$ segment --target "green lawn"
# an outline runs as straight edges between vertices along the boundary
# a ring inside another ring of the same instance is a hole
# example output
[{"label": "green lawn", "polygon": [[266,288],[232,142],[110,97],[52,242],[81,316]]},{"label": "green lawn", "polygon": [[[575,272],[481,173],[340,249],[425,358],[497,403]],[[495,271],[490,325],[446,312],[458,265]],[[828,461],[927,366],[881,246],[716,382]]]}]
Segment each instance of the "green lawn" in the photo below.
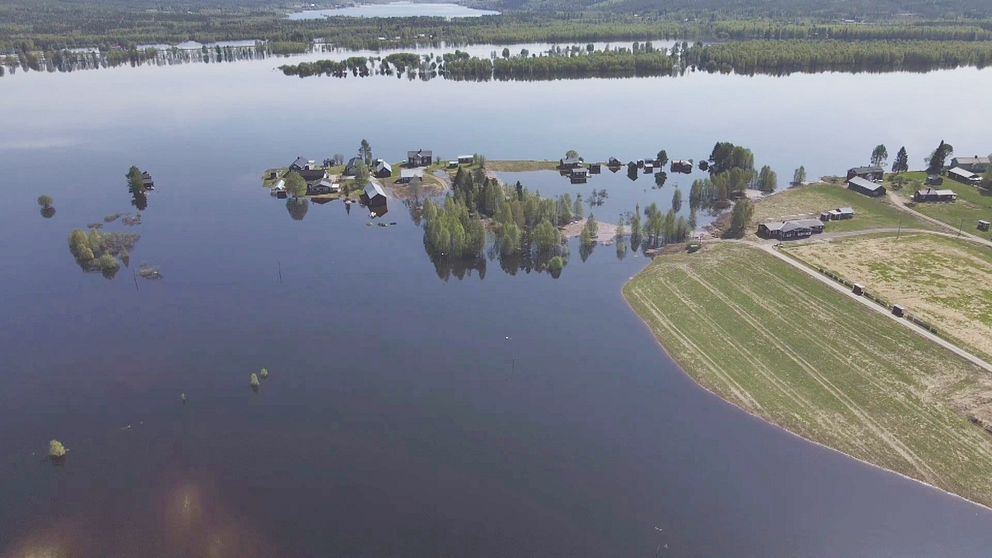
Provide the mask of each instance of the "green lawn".
[{"label": "green lawn", "polygon": [[992,436],[967,420],[973,415],[984,421],[992,418],[992,407],[982,395],[992,390],[992,380],[980,369],[761,250],[741,244],[707,244],[699,253],[662,256],[623,288],[625,297],[673,358],[702,385],[744,409],[803,436],[881,466],[927,482],[983,504],[992,504]]},{"label": "green lawn", "polygon": [[[982,232],[977,230],[977,220],[984,220],[992,221],[992,196],[973,186],[960,183],[945,176],[943,184],[934,188],[950,189],[958,193],[958,198],[955,202],[945,203],[916,203],[910,207],[922,214],[945,223],[955,229],[960,228],[965,231],[988,239],[992,237],[989,232]],[[907,186],[899,190],[892,189],[892,184],[889,179],[885,185],[896,194],[911,203],[915,188]],[[926,172],[909,172],[902,175],[908,178],[914,180],[921,184],[925,184]]]},{"label": "green lawn", "polygon": [[817,218],[821,212],[840,207],[852,207],[856,214],[853,219],[827,222],[824,232],[839,232],[879,228],[910,228],[935,229],[935,226],[898,208],[884,199],[871,198],[852,191],[843,186],[822,183],[794,188],[778,193],[761,200],[755,204],[752,231],[762,222],[802,216]]},{"label": "green lawn", "polygon": [[546,170],[557,170],[560,161],[540,160],[489,160],[484,164],[487,170],[502,172],[517,172]]}]

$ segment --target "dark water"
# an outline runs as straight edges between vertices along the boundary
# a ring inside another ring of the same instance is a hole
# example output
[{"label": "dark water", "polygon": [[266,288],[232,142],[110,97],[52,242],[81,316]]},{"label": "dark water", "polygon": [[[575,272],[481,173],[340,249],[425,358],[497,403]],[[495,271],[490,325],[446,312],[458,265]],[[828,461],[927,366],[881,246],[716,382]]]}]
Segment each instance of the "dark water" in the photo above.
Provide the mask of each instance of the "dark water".
[{"label": "dark water", "polygon": [[[395,201],[388,216],[397,227],[367,227],[365,213],[335,204],[311,205],[301,221],[259,187],[261,170],[306,155],[315,158],[354,151],[363,136],[388,160],[422,146],[445,157],[476,151],[494,158],[555,158],[571,147],[589,158],[639,158],[655,152],[705,154],[717,139],[742,142],[781,171],[804,162],[811,174],[835,172],[866,157],[876,142],[906,143],[914,161],[943,136],[965,153],[980,148],[980,132],[924,110],[935,88],[950,98],[947,105],[992,111],[980,96],[992,73],[967,70],[912,76],[797,76],[785,79],[695,76],[690,79],[497,84],[289,79],[269,70],[269,62],[15,76],[2,82],[0,165],[6,190],[0,209],[0,286],[0,556],[523,556],[986,556],[992,539],[992,515],[981,508],[797,440],[722,403],[696,387],[666,358],[620,296],[621,285],[647,263],[633,254],[618,262],[612,247],[598,247],[585,263],[573,257],[559,280],[542,273],[507,275],[494,263],[462,280],[440,280],[406,211]],[[113,280],[82,273],[67,250],[67,233],[112,213],[133,211],[123,176],[131,163],[151,171],[157,183],[140,226],[107,225],[107,229],[142,233],[130,262]],[[71,448],[64,466],[56,468],[42,458],[51,437]],[[165,279],[145,282],[131,273],[142,262],[160,266]],[[264,366],[273,374],[257,394],[248,389],[248,374]],[[43,192],[55,198],[56,216],[44,220],[34,199]],[[590,107],[582,118],[562,114],[567,106]],[[863,132],[849,132],[856,115]]]}]

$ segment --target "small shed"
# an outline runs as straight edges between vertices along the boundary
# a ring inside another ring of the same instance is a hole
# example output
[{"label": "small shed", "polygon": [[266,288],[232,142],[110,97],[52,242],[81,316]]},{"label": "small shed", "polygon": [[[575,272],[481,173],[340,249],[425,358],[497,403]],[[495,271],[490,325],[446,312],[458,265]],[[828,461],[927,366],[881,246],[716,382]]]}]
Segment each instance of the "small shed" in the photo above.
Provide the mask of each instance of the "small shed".
[{"label": "small shed", "polygon": [[863,285],[859,284],[854,284],[852,288],[852,292],[856,295],[860,296],[864,295],[865,289]]},{"label": "small shed", "polygon": [[673,160],[670,165],[671,172],[674,172],[686,174],[690,174],[693,169],[693,165],[691,161],[685,160]]},{"label": "small shed", "polygon": [[474,155],[459,155],[457,158],[457,164],[472,164],[474,161]]},{"label": "small shed", "polygon": [[387,178],[392,176],[392,168],[390,164],[385,161],[380,159],[377,162],[374,168],[373,175],[379,178]]},{"label": "small shed", "polygon": [[905,314],[905,308],[902,306],[897,304],[892,306],[892,314],[898,317],[903,317]]},{"label": "small shed", "polygon": [[986,232],[990,230],[990,222],[986,220],[979,220],[977,226],[978,230]]},{"label": "small shed", "polygon": [[365,187],[360,197],[361,202],[369,208],[371,212],[377,215],[381,215],[385,214],[387,206],[387,198],[384,190],[378,183],[370,181]]},{"label": "small shed", "polygon": [[943,184],[943,177],[939,175],[935,174],[930,174],[932,175],[928,175],[926,183],[929,186],[938,186]]},{"label": "small shed", "polygon": [[582,167],[571,169],[569,177],[572,184],[586,183],[589,175],[589,169]]},{"label": "small shed", "polygon": [[447,167],[449,169],[456,169],[458,168],[460,164],[458,160],[453,160],[448,162]]}]

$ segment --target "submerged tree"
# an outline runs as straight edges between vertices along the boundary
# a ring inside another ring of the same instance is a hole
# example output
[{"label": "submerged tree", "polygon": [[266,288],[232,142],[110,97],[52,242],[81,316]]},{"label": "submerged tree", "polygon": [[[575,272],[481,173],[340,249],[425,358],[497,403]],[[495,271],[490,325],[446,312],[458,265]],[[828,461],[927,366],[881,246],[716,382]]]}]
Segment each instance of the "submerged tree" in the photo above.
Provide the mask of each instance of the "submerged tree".
[{"label": "submerged tree", "polygon": [[309,208],[309,201],[304,198],[290,198],[286,200],[286,208],[292,219],[298,221],[302,221],[305,217]]},{"label": "submerged tree", "polygon": [[806,181],[807,175],[805,167],[801,166],[794,171],[792,185],[796,186],[804,184]]},{"label": "submerged tree", "polygon": [[52,439],[49,443],[48,457],[54,461],[60,461],[65,458],[69,450],[57,439]]},{"label": "submerged tree", "polygon": [[681,210],[682,204],[682,192],[677,186],[673,194],[671,205],[672,210],[677,213]]},{"label": "submerged tree", "polygon": [[43,208],[50,208],[53,204],[53,197],[46,195],[42,195],[37,198],[37,203]]},{"label": "submerged tree", "polygon": [[584,246],[588,246],[595,245],[598,239],[598,224],[593,214],[591,212],[582,230],[580,236],[581,244]]}]

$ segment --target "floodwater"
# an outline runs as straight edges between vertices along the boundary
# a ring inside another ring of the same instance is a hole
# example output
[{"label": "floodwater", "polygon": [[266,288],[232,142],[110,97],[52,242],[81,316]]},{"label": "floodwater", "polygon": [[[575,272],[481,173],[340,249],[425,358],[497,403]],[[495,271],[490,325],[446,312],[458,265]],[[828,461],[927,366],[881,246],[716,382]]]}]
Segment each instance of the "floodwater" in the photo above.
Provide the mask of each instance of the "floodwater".
[{"label": "floodwater", "polygon": [[386,18],[421,17],[439,17],[449,19],[454,18],[477,17],[488,15],[500,15],[498,11],[479,9],[451,3],[390,2],[381,4],[362,4],[333,9],[307,10],[300,11],[289,14],[288,19],[299,20],[316,19],[339,16],[348,17]]},{"label": "floodwater", "polygon": [[[992,86],[992,69],[854,76],[833,74],[754,78],[696,74],[681,78],[499,83],[284,77],[267,61],[130,68],[60,74],[20,73],[0,81],[0,163],[7,188],[0,209],[0,355],[0,556],[11,556],[986,556],[992,540],[992,512],[802,441],[739,411],[697,387],[667,358],[620,296],[621,285],[648,263],[632,252],[619,261],[613,247],[597,247],[584,263],[574,254],[558,280],[543,272],[507,274],[497,264],[443,281],[424,251],[421,231],[395,199],[387,217],[396,227],[367,226],[367,214],[336,203],[310,205],[301,220],[259,186],[261,172],[304,155],[315,159],[355,152],[362,137],[386,160],[403,160],[407,149],[432,149],[443,158],[482,152],[492,159],[556,158],[573,148],[588,159],[638,159],[666,148],[670,156],[700,159],[719,140],[747,145],[783,179],[802,163],[814,177],[865,162],[875,144],[906,145],[915,164],[944,138],[961,154],[988,151],[982,126],[964,126],[931,107],[935,90],[945,106],[971,106],[973,123],[992,120],[992,108],[981,95]],[[139,226],[110,223],[104,229],[141,233],[130,262],[111,280],[81,271],[68,251],[67,234],[112,213],[134,211],[123,177],[132,163],[152,173],[156,184]],[[644,175],[629,186],[594,180],[574,191],[607,188],[613,214],[632,202],[671,199]],[[71,449],[61,467],[43,459],[52,437]],[[132,273],[141,262],[160,267],[163,279],[149,282]],[[51,194],[57,213],[44,219],[34,199]],[[255,394],[248,376],[264,366],[272,373]]]}]

